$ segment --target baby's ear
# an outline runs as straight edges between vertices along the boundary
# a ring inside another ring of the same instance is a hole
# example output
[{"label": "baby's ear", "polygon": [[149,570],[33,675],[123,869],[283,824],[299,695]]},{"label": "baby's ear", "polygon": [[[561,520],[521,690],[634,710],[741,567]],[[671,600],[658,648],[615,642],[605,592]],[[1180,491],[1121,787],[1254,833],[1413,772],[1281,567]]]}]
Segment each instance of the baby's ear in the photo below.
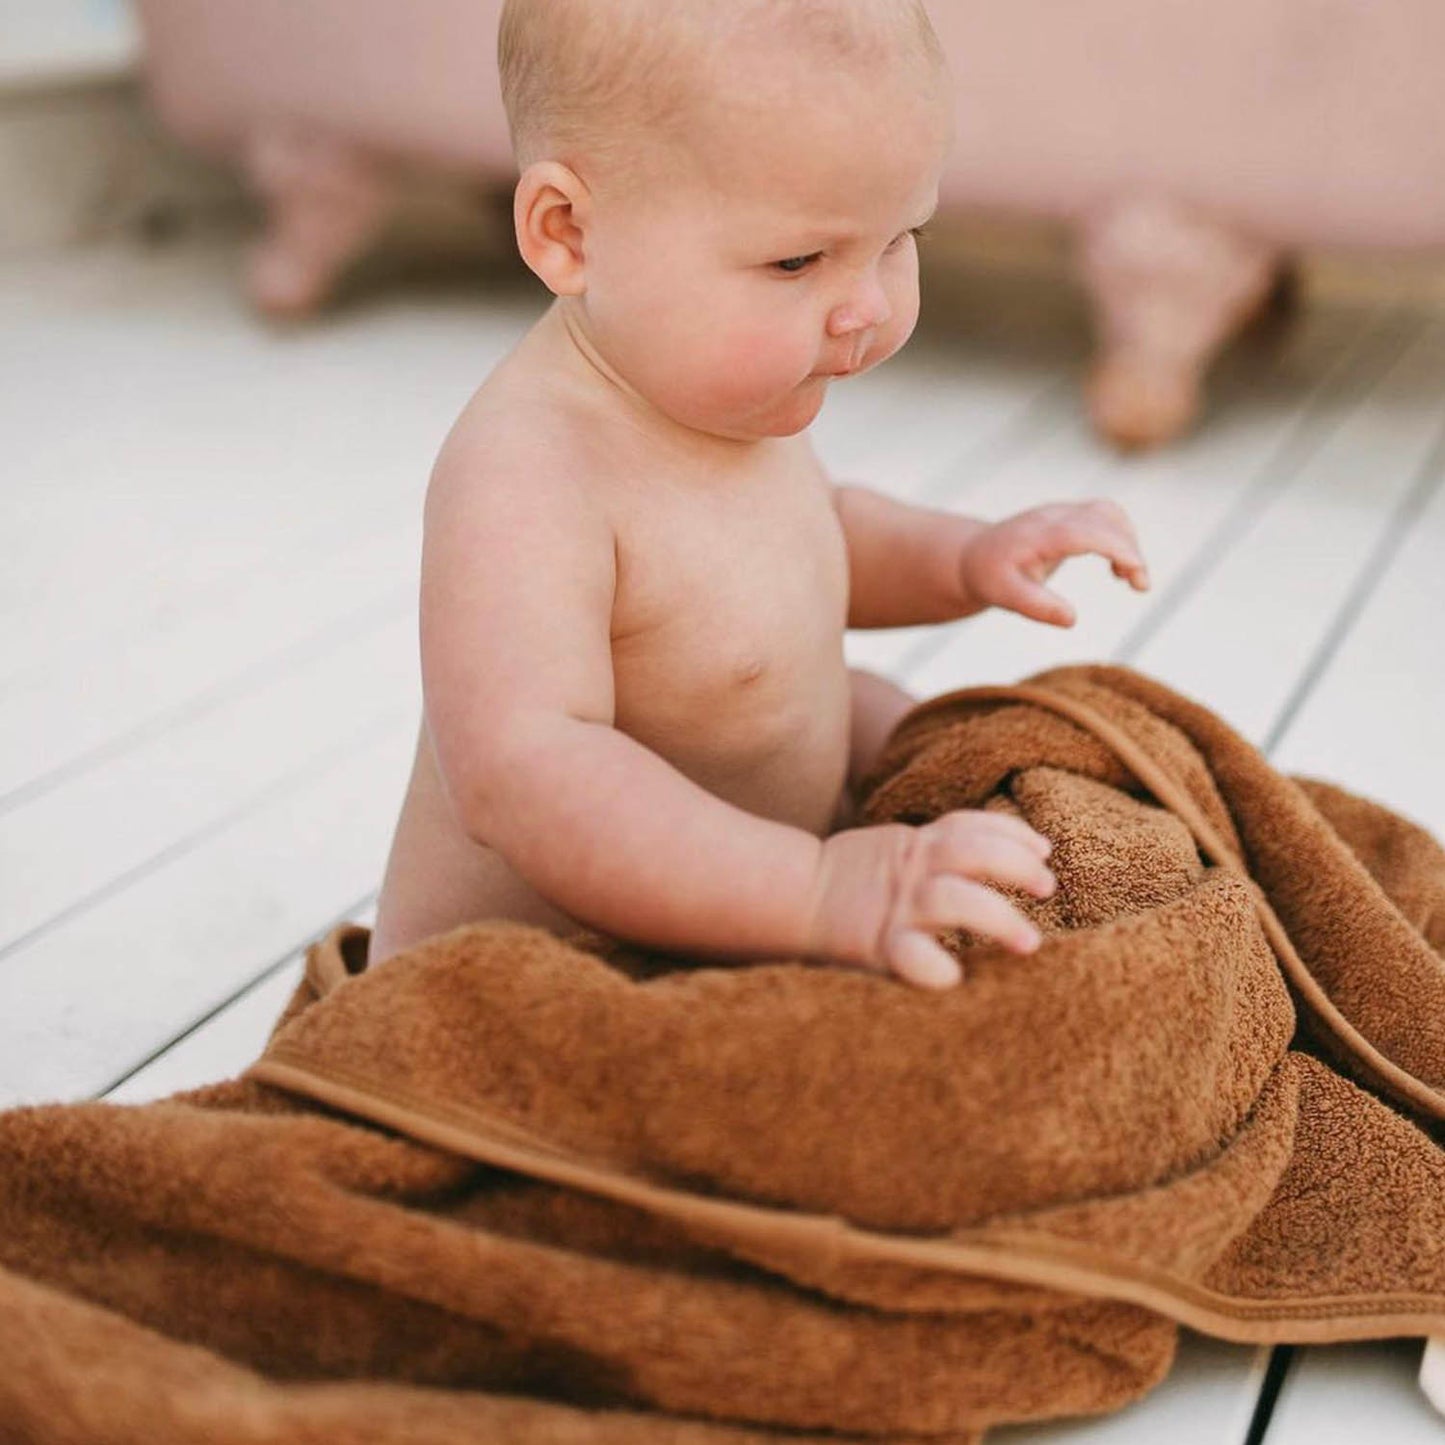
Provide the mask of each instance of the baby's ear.
[{"label": "baby's ear", "polygon": [[514,225],[519,252],[527,265],[555,295],[581,295],[585,290],[583,233],[591,211],[591,192],[575,171],[560,162],[548,160],[531,163],[523,172],[514,193]]}]

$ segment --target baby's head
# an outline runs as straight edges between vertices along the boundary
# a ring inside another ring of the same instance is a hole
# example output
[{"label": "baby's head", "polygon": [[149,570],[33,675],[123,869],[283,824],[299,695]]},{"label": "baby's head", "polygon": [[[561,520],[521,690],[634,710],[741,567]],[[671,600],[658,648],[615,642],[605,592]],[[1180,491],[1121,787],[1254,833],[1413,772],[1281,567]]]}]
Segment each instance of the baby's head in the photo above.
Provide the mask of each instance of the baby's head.
[{"label": "baby's head", "polygon": [[951,132],[952,96],[943,56],[919,0],[511,0],[506,1],[499,42],[503,89],[520,169],[515,212],[519,249],[617,380],[671,419],[698,431],[743,439],[796,433],[816,416],[831,376],[863,371],[895,352],[911,334],[918,312],[917,254],[911,230],[930,217]]}]

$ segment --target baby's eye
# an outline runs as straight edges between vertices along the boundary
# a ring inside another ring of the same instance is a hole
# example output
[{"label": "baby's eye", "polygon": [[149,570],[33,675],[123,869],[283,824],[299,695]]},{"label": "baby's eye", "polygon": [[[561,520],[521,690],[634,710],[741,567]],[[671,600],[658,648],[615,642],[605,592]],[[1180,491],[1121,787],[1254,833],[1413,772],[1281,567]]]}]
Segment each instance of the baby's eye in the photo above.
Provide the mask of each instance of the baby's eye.
[{"label": "baby's eye", "polygon": [[818,258],[823,253],[813,253],[809,255],[789,258],[775,262],[776,267],[788,274],[797,274],[806,268],[810,263]]}]

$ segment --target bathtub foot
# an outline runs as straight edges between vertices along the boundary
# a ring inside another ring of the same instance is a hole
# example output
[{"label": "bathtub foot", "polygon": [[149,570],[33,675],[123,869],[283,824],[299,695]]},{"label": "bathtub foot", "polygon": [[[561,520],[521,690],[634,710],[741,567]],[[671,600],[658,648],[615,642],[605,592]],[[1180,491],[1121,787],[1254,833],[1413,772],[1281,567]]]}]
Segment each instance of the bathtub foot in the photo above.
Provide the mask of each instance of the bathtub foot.
[{"label": "bathtub foot", "polygon": [[246,172],[267,206],[269,226],[250,257],[246,282],[251,299],[261,311],[276,317],[298,317],[313,313],[328,300],[341,273],[377,234],[389,208],[390,190],[380,167],[363,153],[328,136],[294,130],[268,130],[251,137],[246,148]]},{"label": "bathtub foot", "polygon": [[1100,343],[1087,384],[1087,402],[1096,429],[1119,448],[1134,449],[1168,443],[1188,430],[1198,415],[1205,371],[1223,344],[1267,303],[1282,262],[1276,250],[1165,201],[1135,201],[1108,208],[1085,220],[1081,237],[1080,266],[1094,305]]}]

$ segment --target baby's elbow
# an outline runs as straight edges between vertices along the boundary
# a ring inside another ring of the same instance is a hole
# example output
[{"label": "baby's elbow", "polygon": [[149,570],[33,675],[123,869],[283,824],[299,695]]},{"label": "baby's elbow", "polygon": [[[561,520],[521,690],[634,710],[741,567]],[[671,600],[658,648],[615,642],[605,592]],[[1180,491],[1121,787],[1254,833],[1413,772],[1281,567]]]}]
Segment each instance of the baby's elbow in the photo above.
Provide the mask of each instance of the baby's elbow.
[{"label": "baby's elbow", "polygon": [[495,849],[503,845],[502,831],[496,821],[505,815],[496,805],[487,789],[469,780],[466,786],[452,790],[452,812],[462,834],[470,843]]},{"label": "baby's elbow", "polygon": [[560,772],[566,765],[568,746],[560,721],[549,716],[512,719],[471,740],[465,758],[458,759],[448,778],[453,811],[465,835],[475,843],[504,848],[513,835],[534,826],[539,816],[547,811],[547,799],[558,797],[565,784]]},{"label": "baby's elbow", "polygon": [[503,747],[489,741],[480,747],[477,754],[452,772],[448,779],[448,791],[456,821],[469,840],[475,843],[497,846],[505,832],[505,822],[526,806],[528,788],[526,763],[513,747]]}]

